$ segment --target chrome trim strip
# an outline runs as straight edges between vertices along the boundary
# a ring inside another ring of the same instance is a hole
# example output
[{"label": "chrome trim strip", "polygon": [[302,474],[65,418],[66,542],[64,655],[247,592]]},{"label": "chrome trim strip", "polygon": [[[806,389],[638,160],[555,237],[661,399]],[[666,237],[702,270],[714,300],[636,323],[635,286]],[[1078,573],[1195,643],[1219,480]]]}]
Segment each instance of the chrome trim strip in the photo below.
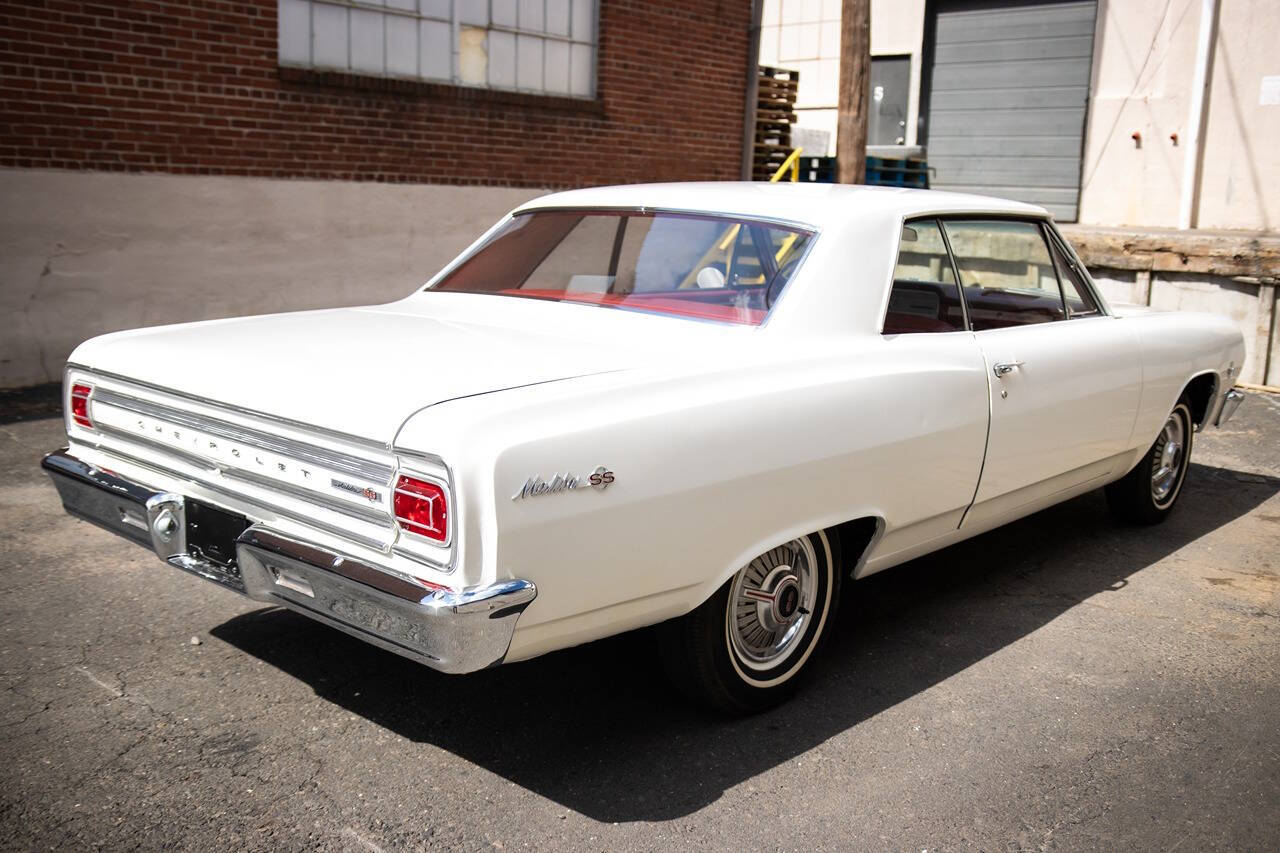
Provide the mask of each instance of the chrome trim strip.
[{"label": "chrome trim strip", "polygon": [[242,534],[237,542],[291,557],[365,584],[402,599],[418,603],[431,594],[445,588],[439,585],[431,585],[405,574],[296,539],[254,524]]},{"label": "chrome trim strip", "polygon": [[95,369],[86,365],[69,362],[66,367],[66,371],[75,370],[153,391],[192,401],[200,404],[253,418],[257,418],[299,430],[358,445],[383,452],[390,452],[390,444],[343,432],[227,403],[218,402],[163,386],[107,371]]},{"label": "chrome trim strip", "polygon": [[471,672],[501,663],[507,655],[518,618],[536,596],[536,586],[527,580],[505,579],[484,587],[456,591],[385,573],[381,566],[349,559],[322,547],[276,535],[273,531],[256,525],[244,531],[237,543],[237,557],[248,596],[256,600],[282,605],[374,644],[448,673]]},{"label": "chrome trim strip", "polygon": [[[100,424],[97,428],[101,433],[123,439],[129,442],[143,445],[169,454],[211,473],[218,472],[228,477],[290,494],[300,499],[357,519],[369,521],[390,530],[393,519],[388,512],[348,504],[319,493],[306,490],[285,482],[274,480],[243,469],[227,466],[222,466],[179,448],[175,448],[142,435],[136,435],[107,424]],[[114,446],[100,446],[105,452],[114,452]]]},{"label": "chrome trim strip", "polygon": [[164,466],[156,462],[139,458],[119,449],[101,447],[101,451],[135,465],[162,475],[197,484],[223,497],[242,502],[252,507],[279,515],[307,526],[329,533],[342,539],[363,545],[377,551],[386,552],[388,543],[319,520],[312,516],[306,516],[279,505],[255,499],[238,492],[231,492],[216,484]]},{"label": "chrome trim strip", "polygon": [[382,484],[389,484],[393,470],[392,466],[343,454],[218,420],[197,416],[166,406],[125,396],[104,388],[99,388],[95,397],[96,402],[139,414],[162,419],[173,423],[305,462],[349,474],[376,480]]},{"label": "chrome trim strip", "polygon": [[1215,426],[1220,427],[1232,417],[1245,398],[1245,394],[1233,387],[1223,395],[1221,407],[1215,420]]},{"label": "chrome trim strip", "polygon": [[625,205],[561,206],[544,204],[522,207],[512,212],[511,218],[527,214],[548,212],[563,213],[624,213],[676,215],[721,221],[732,220],[729,224],[752,223],[777,225],[789,229],[805,231],[816,237],[821,230],[818,224],[772,216],[711,210]]},{"label": "chrome trim strip", "polygon": [[237,468],[220,468],[221,473],[225,476],[289,494],[308,502],[312,502],[338,513],[377,524],[390,529],[392,522],[392,516],[386,511],[347,503],[288,483],[277,481],[252,472]]}]

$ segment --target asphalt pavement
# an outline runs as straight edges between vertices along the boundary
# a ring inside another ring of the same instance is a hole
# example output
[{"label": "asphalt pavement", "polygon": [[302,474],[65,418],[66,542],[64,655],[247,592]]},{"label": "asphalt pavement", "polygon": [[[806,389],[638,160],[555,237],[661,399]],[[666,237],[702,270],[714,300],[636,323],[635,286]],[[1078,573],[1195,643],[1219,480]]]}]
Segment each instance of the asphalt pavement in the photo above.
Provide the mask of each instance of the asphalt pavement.
[{"label": "asphalt pavement", "polygon": [[647,631],[468,676],[443,676],[285,611],[264,607],[165,566],[137,546],[64,515],[38,460],[62,438],[59,420],[23,420],[0,428],[0,719],[0,848],[346,850],[451,849],[651,850],[679,845],[717,850],[1002,849],[1277,850],[1280,834],[1280,396],[1251,393],[1230,425],[1197,435],[1192,468],[1174,516],[1156,529],[1119,527],[1096,492],[957,546],[846,587],[842,620],[801,695],[758,718],[726,719],[686,704],[663,681]]}]

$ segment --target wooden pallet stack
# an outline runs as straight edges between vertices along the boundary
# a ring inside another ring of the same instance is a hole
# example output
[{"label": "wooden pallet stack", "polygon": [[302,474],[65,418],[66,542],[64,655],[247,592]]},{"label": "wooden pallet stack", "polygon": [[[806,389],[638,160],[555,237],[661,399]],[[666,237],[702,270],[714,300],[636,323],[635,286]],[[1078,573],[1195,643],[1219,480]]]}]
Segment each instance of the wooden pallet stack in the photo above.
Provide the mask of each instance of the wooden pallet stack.
[{"label": "wooden pallet stack", "polygon": [[791,153],[791,127],[796,118],[794,110],[798,90],[799,72],[794,70],[759,66],[757,80],[758,92],[752,176],[753,180],[768,181]]}]

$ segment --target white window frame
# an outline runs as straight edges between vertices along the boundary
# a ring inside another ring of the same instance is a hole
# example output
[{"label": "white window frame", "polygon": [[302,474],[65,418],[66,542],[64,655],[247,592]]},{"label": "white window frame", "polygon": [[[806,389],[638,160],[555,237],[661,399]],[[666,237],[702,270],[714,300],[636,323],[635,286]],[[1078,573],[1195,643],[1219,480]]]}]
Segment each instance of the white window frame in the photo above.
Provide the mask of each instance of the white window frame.
[{"label": "white window frame", "polygon": [[[509,91],[592,100],[596,95],[599,0],[278,0],[278,62],[282,66]],[[416,73],[390,69],[387,19],[415,21]],[[373,21],[370,14],[382,17],[374,29],[381,31],[381,69],[357,65],[352,22],[358,14],[366,26]],[[345,15],[345,30],[330,30],[328,36],[346,44],[345,61],[316,61],[317,9],[334,22],[337,14]],[[424,34],[429,25],[447,25],[450,55],[448,74],[424,68]],[[491,43],[495,33],[508,40],[511,81],[495,80],[495,58]],[[548,45],[553,45],[564,54],[564,86],[548,85]],[[474,32],[483,30],[483,81],[477,73],[477,52],[464,57],[464,34],[475,40]],[[558,6],[567,16],[567,32],[552,32],[547,24],[549,10]],[[540,63],[536,86],[520,78]],[[516,24],[494,22],[495,10]],[[521,66],[521,53],[536,57],[530,64]],[[541,26],[521,25],[525,15]]]}]

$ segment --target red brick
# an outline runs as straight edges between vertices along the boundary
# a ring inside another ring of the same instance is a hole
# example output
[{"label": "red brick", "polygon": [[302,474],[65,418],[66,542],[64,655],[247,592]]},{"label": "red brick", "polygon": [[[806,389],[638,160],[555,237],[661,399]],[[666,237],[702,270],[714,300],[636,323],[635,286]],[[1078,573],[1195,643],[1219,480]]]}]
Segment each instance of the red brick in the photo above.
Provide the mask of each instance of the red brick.
[{"label": "red brick", "polygon": [[[146,0],[114,5],[48,0],[43,9],[12,13],[0,31],[0,107],[5,117],[0,166],[297,177],[398,182],[417,181],[551,187],[649,180],[733,179],[739,171],[750,0],[601,0],[596,100],[588,101],[276,67],[276,0],[193,5],[179,0]],[[676,47],[691,42],[701,47],[689,53]]]}]

